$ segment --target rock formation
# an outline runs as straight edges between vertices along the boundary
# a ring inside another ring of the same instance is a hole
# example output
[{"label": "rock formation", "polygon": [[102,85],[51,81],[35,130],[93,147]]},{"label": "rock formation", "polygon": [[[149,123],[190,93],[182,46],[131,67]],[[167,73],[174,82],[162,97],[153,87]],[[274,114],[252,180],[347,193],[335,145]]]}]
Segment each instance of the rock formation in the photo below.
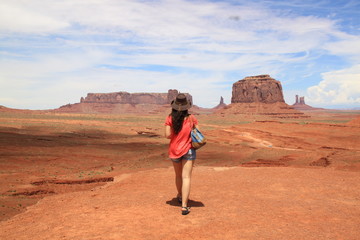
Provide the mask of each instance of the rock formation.
[{"label": "rock formation", "polygon": [[322,109],[320,108],[315,108],[310,106],[306,104],[305,103],[305,98],[304,96],[299,98],[299,97],[297,94],[295,97],[295,103],[291,106],[295,109],[300,110],[313,110]]},{"label": "rock formation", "polygon": [[[172,100],[174,100],[179,92],[179,91],[174,89],[170,89],[167,93],[130,93],[126,92],[100,93],[88,93],[86,97],[81,97],[80,103],[70,104],[64,105],[55,111],[64,112],[97,113],[136,113],[157,112],[162,111],[164,106],[168,107]],[[192,102],[192,96],[186,92],[185,94],[188,98],[188,100]]]},{"label": "rock formation", "polygon": [[127,92],[116,92],[112,93],[88,93],[86,97],[81,99],[81,103],[109,103],[132,104],[141,104],[145,103],[150,104],[165,104],[168,102],[167,98],[167,94],[157,93],[135,93],[131,94]]},{"label": "rock formation", "polygon": [[221,96],[219,105],[223,105],[224,104],[224,100],[222,96]]},{"label": "rock formation", "polygon": [[247,77],[233,84],[232,92],[232,96],[231,103],[255,103],[253,102],[268,103],[285,102],[283,97],[282,88],[280,81],[275,80],[268,75],[260,75]]},{"label": "rock formation", "polygon": [[220,102],[216,107],[212,108],[215,109],[221,109],[227,106],[224,102],[224,100],[222,96],[221,95]]},{"label": "rock formation", "polygon": [[[103,93],[88,93],[85,98],[81,97],[80,103],[109,103],[132,104],[153,104],[162,105],[171,103],[175,98],[179,92],[176,90],[171,89],[166,93],[131,93],[125,92]],[[186,94],[189,100],[192,101],[192,97],[190,94]]]},{"label": "rock formation", "polygon": [[233,84],[231,104],[216,112],[223,115],[230,114],[257,115],[265,115],[272,118],[307,118],[308,116],[286,104],[283,97],[282,87],[280,82],[272,78],[268,75],[260,75],[256,76],[250,76],[238,81]]},{"label": "rock formation", "polygon": [[305,97],[300,97],[300,101],[299,98],[299,97],[300,96],[296,95],[296,101],[294,105],[305,105]]},{"label": "rock formation", "polygon": [[[168,90],[167,99],[167,103],[170,103],[175,99],[179,92],[177,92],[179,91],[174,89],[170,89]],[[188,99],[191,100],[192,103],[192,98],[190,94],[187,94]]]}]

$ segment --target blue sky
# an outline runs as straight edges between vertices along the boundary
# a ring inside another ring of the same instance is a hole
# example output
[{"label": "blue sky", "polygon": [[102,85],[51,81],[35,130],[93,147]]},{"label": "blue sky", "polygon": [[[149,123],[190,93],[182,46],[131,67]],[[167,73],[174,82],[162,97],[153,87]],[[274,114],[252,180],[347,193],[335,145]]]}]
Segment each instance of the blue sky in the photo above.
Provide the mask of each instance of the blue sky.
[{"label": "blue sky", "polygon": [[325,0],[311,1],[307,0],[221,1],[202,0],[198,1],[172,0],[154,1],[136,0],[30,0],[0,0],[0,105],[16,108],[37,109],[53,109],[65,104],[79,102],[80,98],[91,92],[105,93],[122,91],[133,92],[166,92],[169,88],[191,93],[195,104],[204,107],[215,107],[222,95],[226,103],[230,103],[233,83],[247,76],[269,74],[282,83],[285,100],[289,105],[294,103],[296,94],[304,96],[307,104],[317,107],[336,108],[349,108],[360,107],[360,0]]}]

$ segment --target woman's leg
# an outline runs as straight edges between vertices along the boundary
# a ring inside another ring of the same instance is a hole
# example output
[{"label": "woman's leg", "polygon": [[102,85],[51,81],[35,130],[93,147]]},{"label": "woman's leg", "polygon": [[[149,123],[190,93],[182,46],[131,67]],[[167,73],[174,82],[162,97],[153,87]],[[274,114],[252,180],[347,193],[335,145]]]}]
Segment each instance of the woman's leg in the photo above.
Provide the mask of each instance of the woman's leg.
[{"label": "woman's leg", "polygon": [[178,195],[176,196],[181,197],[182,195],[182,187],[183,183],[182,178],[182,162],[180,161],[178,162],[173,162],[173,165],[175,173],[175,182],[178,193]]},{"label": "woman's leg", "polygon": [[183,160],[182,163],[183,167],[182,168],[182,207],[187,207],[187,203],[189,198],[190,192],[191,181],[191,177],[193,166],[194,160]]}]

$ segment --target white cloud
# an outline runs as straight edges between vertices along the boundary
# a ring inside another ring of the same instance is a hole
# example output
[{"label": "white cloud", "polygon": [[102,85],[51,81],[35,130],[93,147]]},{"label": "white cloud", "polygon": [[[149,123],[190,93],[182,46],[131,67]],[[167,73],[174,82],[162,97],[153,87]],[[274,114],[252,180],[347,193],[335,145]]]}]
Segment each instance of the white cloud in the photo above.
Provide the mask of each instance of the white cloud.
[{"label": "white cloud", "polygon": [[309,16],[305,17],[299,16],[295,17],[293,16],[291,17],[278,17],[274,18],[274,20],[269,23],[274,30],[281,32],[286,32],[291,34],[300,35],[307,34],[311,33],[319,36],[319,33],[327,34],[330,32],[336,32],[334,28],[335,22],[328,19],[320,18]]},{"label": "white cloud", "polygon": [[350,68],[337,71],[333,71],[321,74],[323,79],[318,85],[308,88],[307,91],[309,103],[325,106],[336,105],[345,105],[347,104],[355,106],[360,106],[360,64]]},{"label": "white cloud", "polygon": [[[340,31],[335,20],[313,16],[302,16],[274,10],[264,5],[239,1],[235,4],[228,2],[211,1],[161,0],[148,1],[124,0],[62,0],[58,1],[36,0],[27,1],[13,0],[8,3],[0,2],[0,34],[2,45],[0,68],[0,93],[3,97],[1,104],[20,102],[22,97],[27,107],[35,106],[39,107],[44,106],[39,97],[33,96],[45,96],[47,106],[57,107],[62,100],[64,103],[76,101],[88,91],[104,92],[109,91],[166,91],[170,88],[184,88],[193,93],[196,104],[208,107],[210,102],[217,103],[221,94],[229,102],[231,91],[231,83],[227,88],[221,82],[233,82],[248,75],[266,74],[286,76],[296,79],[292,74],[292,64],[303,64],[299,68],[306,66],[300,75],[312,75],[318,68],[317,58],[322,55],[331,54],[344,57],[353,64],[359,63],[359,38]],[[329,73],[324,74],[323,82],[309,90],[315,96],[330,96],[334,93],[329,82]],[[352,101],[353,95],[342,96],[343,101]],[[234,79],[227,79],[235,73],[239,75]],[[160,66],[165,70],[152,68],[153,65]],[[348,90],[343,93],[352,94]],[[67,92],[66,96],[60,92]]]},{"label": "white cloud", "polygon": [[59,20],[53,17],[49,14],[40,13],[35,10],[29,9],[29,5],[16,4],[15,2],[9,3],[0,2],[0,30],[3,31],[15,32],[32,33],[45,33],[54,32],[61,29],[68,27],[70,25],[65,21]]},{"label": "white cloud", "polygon": [[241,5],[234,6],[227,3],[197,2],[179,0],[146,2],[125,0],[121,1],[110,0],[102,1],[90,1],[76,0],[56,2],[39,0],[33,0],[27,3],[19,0],[14,0],[11,5],[4,5],[2,27],[16,31],[38,33],[59,30],[59,34],[64,33],[74,37],[81,33],[90,36],[98,35],[117,38],[119,43],[126,39],[138,41],[149,47],[160,44],[169,44],[176,48],[183,47],[187,48],[203,46],[203,50],[224,52],[245,51],[267,53],[284,53],[302,51],[318,46],[320,41],[325,38],[327,34],[333,31],[334,23],[330,20],[312,17],[292,16],[277,16],[274,12],[259,5],[252,7]]},{"label": "white cloud", "polygon": [[344,37],[343,35],[339,41],[331,42],[325,44],[324,48],[334,55],[349,56],[353,61],[360,62],[360,37],[358,36],[345,35]]},{"label": "white cloud", "polygon": [[[148,71],[137,69],[111,69],[93,66],[103,61],[101,53],[100,57],[93,53],[84,53],[83,58],[77,58],[76,54],[72,59],[67,53],[67,58],[60,54],[51,58],[46,57],[39,58],[37,62],[28,62],[18,61],[5,64],[0,64],[1,105],[20,108],[28,108],[43,109],[55,108],[68,103],[74,103],[79,102],[80,97],[85,97],[88,92],[115,92],[119,91],[138,92],[166,92],[170,89],[177,89],[183,92],[189,92],[194,96],[195,104],[202,106],[210,107],[214,106],[221,94],[226,98],[226,93],[222,90],[219,91],[219,85],[224,79],[217,75],[204,76],[200,74],[189,72],[184,72],[174,73],[170,72]],[[215,92],[218,94],[211,97],[204,97]],[[10,77],[12,81],[7,81]],[[232,93],[228,90],[227,94]]]}]

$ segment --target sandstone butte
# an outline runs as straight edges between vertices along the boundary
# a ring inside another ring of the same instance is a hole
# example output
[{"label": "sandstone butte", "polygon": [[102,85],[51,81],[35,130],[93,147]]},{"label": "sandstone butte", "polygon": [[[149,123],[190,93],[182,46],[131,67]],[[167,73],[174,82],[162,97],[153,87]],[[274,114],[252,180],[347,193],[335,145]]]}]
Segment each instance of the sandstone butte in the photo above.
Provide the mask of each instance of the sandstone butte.
[{"label": "sandstone butte", "polygon": [[272,78],[268,75],[259,75],[257,76],[253,76],[245,77],[244,79],[240,80],[233,84],[232,92],[232,96],[231,103],[276,103],[278,102],[285,103],[283,96],[282,87],[280,82]]},{"label": "sandstone butte", "polygon": [[308,118],[308,116],[285,103],[282,89],[281,82],[272,78],[268,75],[260,75],[256,76],[249,76],[234,83],[232,87],[232,93],[231,104],[226,106],[215,113],[223,115],[243,114],[244,115],[265,115],[277,118]]}]

